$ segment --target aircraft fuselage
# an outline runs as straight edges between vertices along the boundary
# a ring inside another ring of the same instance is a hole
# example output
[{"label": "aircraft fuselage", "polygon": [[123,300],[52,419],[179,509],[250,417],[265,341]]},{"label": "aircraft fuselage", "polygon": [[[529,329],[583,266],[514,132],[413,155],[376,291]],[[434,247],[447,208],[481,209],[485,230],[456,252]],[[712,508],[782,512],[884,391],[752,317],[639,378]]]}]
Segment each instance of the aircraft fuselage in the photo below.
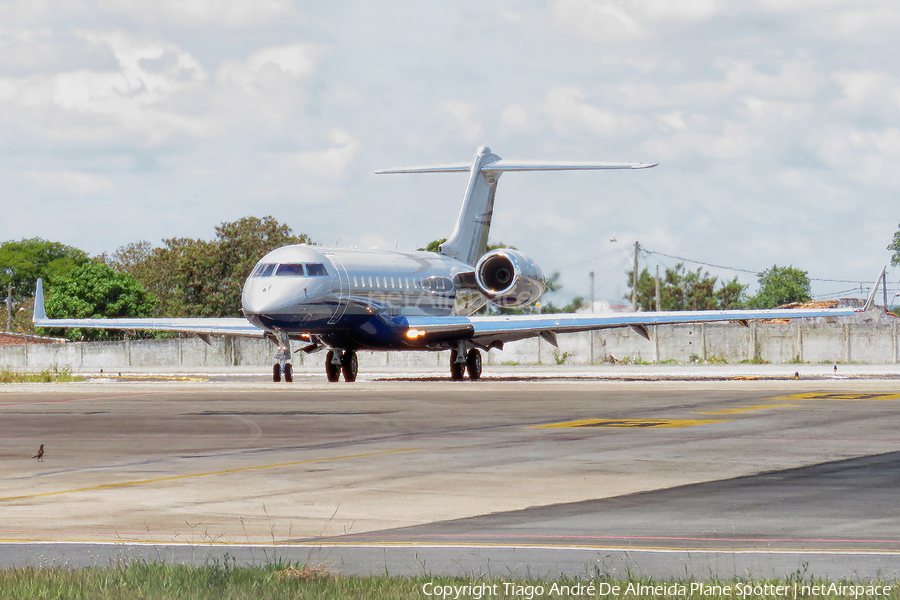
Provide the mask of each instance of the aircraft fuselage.
[{"label": "aircraft fuselage", "polygon": [[408,328],[404,317],[470,315],[488,301],[474,288],[473,267],[453,258],[430,252],[405,252],[355,249],[329,249],[305,245],[293,245],[279,248],[269,253],[259,261],[245,283],[242,294],[242,306],[245,316],[254,324],[269,331],[319,336],[327,345],[349,349],[423,349],[420,345],[412,345],[406,335]]}]

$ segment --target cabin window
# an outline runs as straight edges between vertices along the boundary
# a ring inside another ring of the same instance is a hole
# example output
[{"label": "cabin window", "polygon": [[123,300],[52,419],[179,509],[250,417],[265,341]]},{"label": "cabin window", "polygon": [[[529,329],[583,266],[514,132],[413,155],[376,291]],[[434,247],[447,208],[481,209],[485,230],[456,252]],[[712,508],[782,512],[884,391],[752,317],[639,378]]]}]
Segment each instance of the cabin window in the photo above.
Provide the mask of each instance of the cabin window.
[{"label": "cabin window", "polygon": [[304,275],[304,268],[303,264],[289,264],[280,264],[276,272],[276,276],[303,277]]},{"label": "cabin window", "polygon": [[257,266],[257,267],[253,273],[253,277],[267,277],[272,275],[274,270],[275,270],[276,264],[272,263],[265,263]]},{"label": "cabin window", "polygon": [[453,286],[452,281],[444,277],[432,276],[421,280],[420,284],[422,289],[433,292],[446,291],[453,290]]},{"label": "cabin window", "polygon": [[311,263],[306,265],[307,275],[311,277],[322,276],[329,276],[324,264],[318,263]]}]

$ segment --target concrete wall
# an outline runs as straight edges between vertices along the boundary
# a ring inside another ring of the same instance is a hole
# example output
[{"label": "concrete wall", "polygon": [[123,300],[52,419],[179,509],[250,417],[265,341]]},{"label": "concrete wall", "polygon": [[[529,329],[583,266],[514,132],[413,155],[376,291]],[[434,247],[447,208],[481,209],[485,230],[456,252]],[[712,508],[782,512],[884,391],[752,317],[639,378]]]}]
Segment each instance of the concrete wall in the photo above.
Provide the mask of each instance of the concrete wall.
[{"label": "concrete wall", "polygon": [[[684,324],[651,328],[649,341],[627,327],[559,336],[559,349],[539,338],[507,344],[503,351],[492,351],[486,358],[487,364],[556,364],[585,364],[609,362],[684,362],[701,361],[737,363],[742,361],[842,363],[896,364],[900,350],[900,322],[895,320],[866,323],[795,322],[788,324],[752,322],[748,328],[733,324]],[[78,370],[109,369],[132,367],[193,367],[268,366],[274,363],[274,346],[266,340],[226,337],[213,339],[211,346],[197,338],[130,341],[0,346],[0,367],[43,369],[54,365]],[[359,360],[367,367],[444,367],[448,361],[447,352],[362,352]],[[309,355],[297,353],[292,360],[295,366],[320,365],[324,360],[324,353]]]}]

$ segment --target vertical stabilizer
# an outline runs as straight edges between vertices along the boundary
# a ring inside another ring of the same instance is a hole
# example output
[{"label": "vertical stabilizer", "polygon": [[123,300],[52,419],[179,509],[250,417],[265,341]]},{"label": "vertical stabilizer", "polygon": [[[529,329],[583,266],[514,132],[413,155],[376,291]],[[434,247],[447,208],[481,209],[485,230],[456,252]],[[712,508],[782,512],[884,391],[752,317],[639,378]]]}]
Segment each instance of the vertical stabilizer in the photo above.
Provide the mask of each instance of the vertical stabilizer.
[{"label": "vertical stabilizer", "polygon": [[457,259],[473,266],[486,251],[492,216],[497,183],[500,172],[484,172],[482,168],[501,159],[486,146],[482,146],[478,150],[471,166],[468,183],[459,216],[454,229],[447,241],[440,246],[440,253]]},{"label": "vertical stabilizer", "polygon": [[48,320],[45,310],[44,297],[42,279],[38,278],[36,283],[36,287],[34,303],[33,322],[35,323]]}]

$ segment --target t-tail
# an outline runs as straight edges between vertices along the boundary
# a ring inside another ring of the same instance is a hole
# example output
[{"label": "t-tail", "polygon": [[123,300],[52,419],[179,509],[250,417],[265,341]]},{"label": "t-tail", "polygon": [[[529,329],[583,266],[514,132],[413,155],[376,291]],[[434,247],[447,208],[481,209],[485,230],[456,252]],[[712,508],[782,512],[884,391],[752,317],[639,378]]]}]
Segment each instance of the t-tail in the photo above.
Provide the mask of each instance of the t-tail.
[{"label": "t-tail", "polygon": [[596,170],[601,169],[639,169],[653,167],[658,163],[598,162],[561,162],[504,160],[495,154],[485,145],[478,149],[472,164],[464,163],[408,167],[377,171],[378,174],[409,173],[469,172],[469,178],[458,219],[450,236],[440,247],[439,252],[472,265],[486,252],[498,179],[503,172],[510,171]]}]

